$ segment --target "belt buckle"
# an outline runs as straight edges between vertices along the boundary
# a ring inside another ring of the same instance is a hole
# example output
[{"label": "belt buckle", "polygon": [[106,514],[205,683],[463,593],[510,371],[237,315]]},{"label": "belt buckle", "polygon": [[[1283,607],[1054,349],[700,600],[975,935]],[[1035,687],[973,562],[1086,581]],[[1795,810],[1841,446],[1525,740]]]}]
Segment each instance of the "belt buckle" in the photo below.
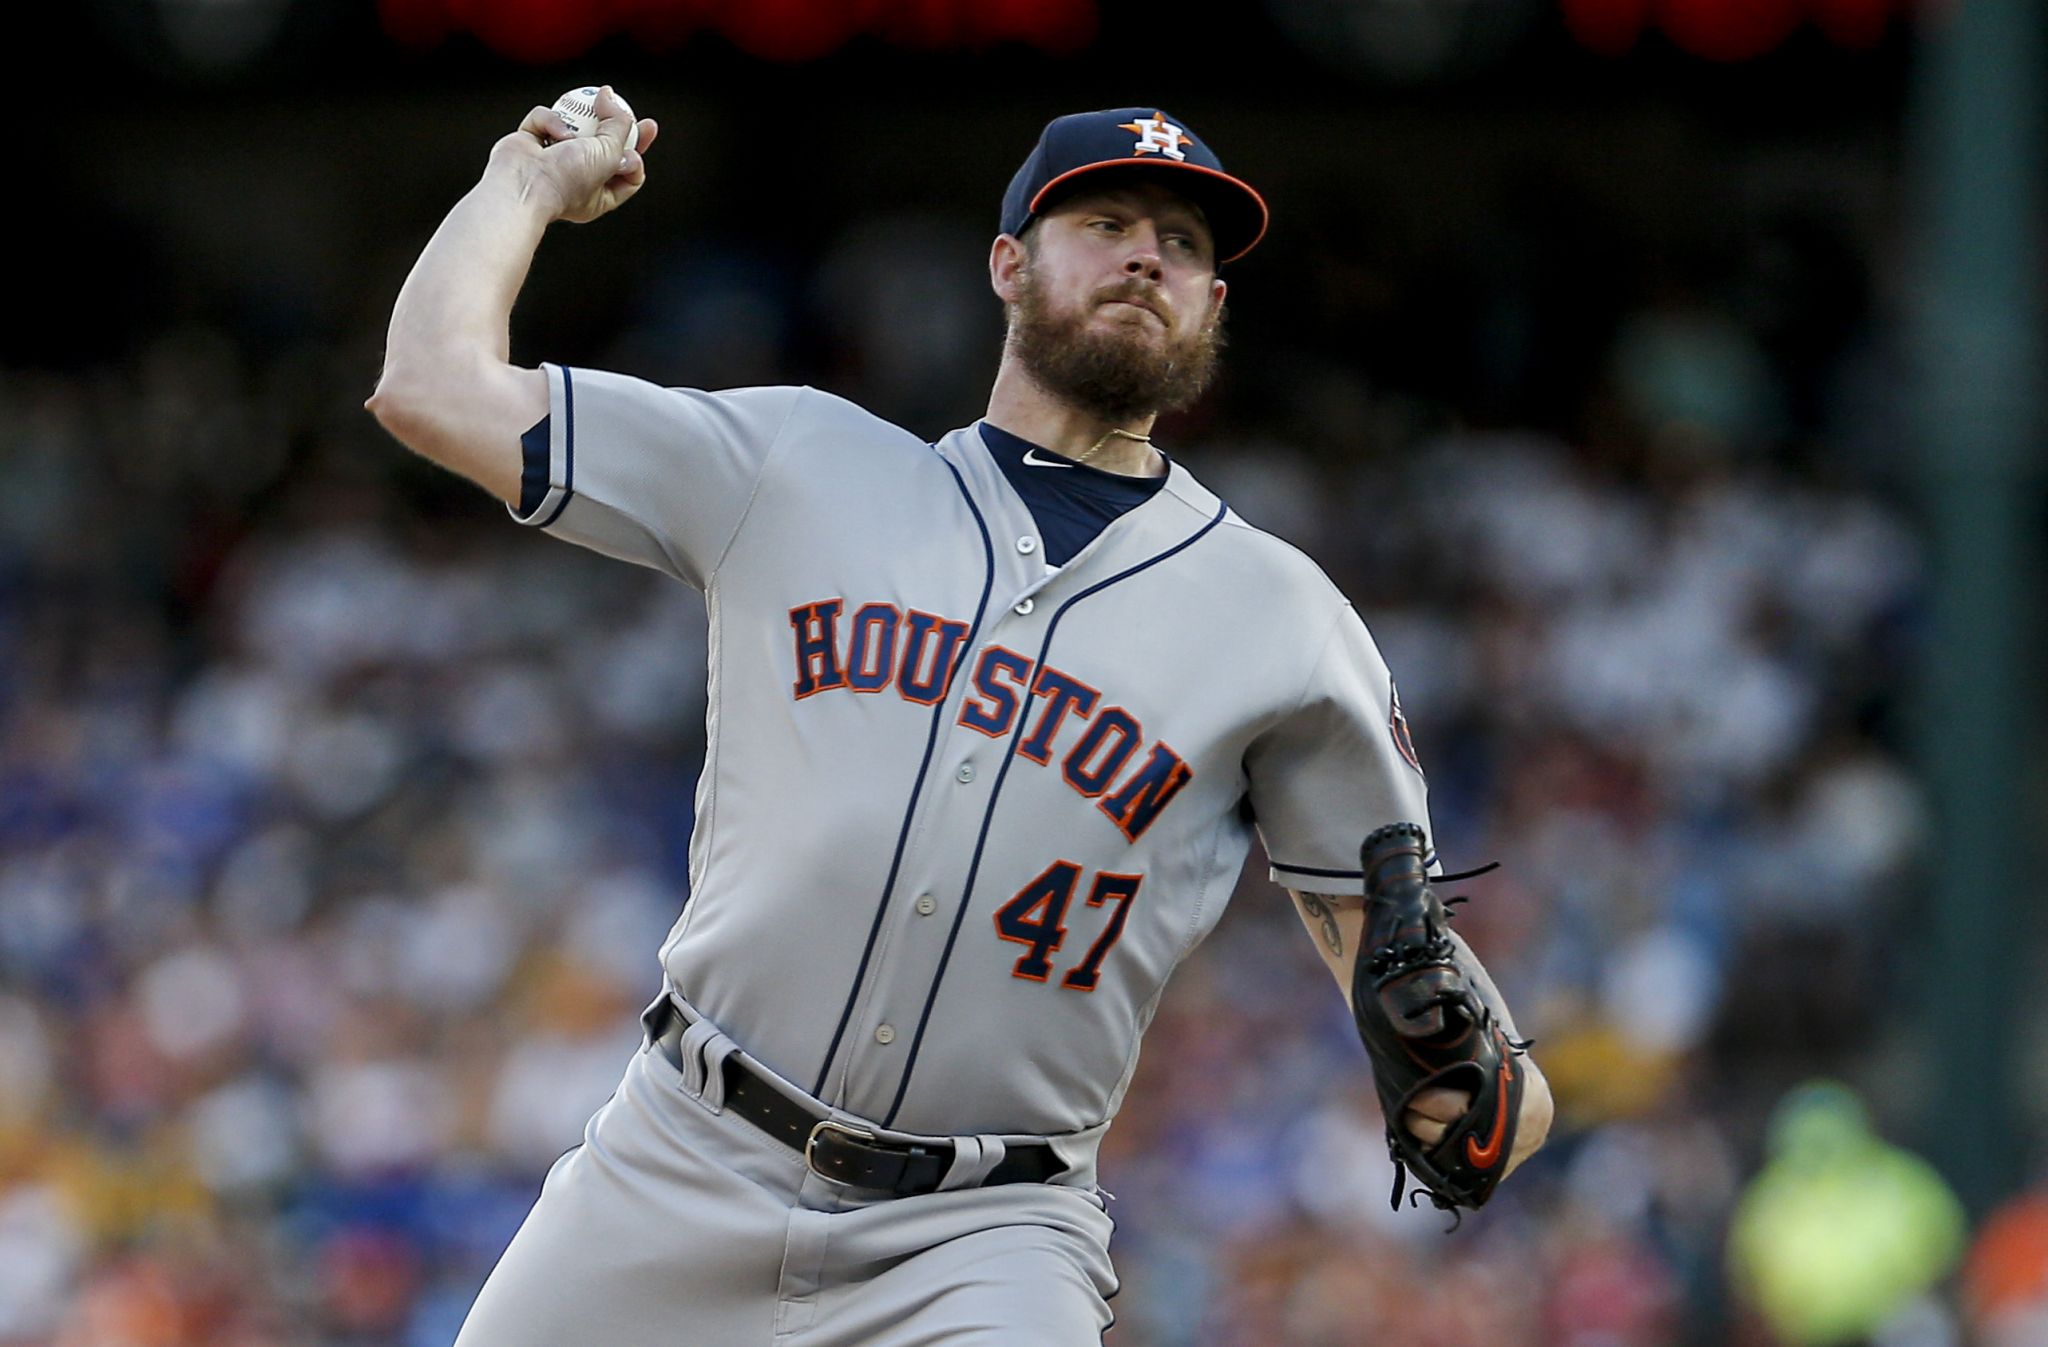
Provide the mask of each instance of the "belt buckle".
[{"label": "belt buckle", "polygon": [[873,1143],[878,1139],[872,1131],[828,1118],[816,1123],[810,1131],[803,1149],[803,1159],[811,1172],[830,1181],[845,1186],[848,1182],[821,1169],[815,1159],[814,1152],[821,1134],[829,1131],[839,1133],[851,1140]]}]

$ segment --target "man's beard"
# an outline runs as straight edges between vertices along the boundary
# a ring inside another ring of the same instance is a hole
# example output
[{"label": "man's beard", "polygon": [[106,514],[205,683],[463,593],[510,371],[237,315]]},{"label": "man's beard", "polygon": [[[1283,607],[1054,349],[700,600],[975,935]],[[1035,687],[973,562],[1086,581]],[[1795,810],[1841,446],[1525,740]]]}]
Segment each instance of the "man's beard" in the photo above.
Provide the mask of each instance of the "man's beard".
[{"label": "man's beard", "polygon": [[1110,422],[1130,421],[1157,412],[1178,410],[1191,404],[1212,382],[1224,343],[1220,313],[1197,332],[1155,346],[1140,331],[1091,330],[1089,324],[1102,302],[1119,297],[1150,301],[1156,292],[1137,280],[1092,296],[1085,310],[1067,314],[1053,313],[1028,266],[1017,274],[1017,297],[1011,311],[1008,341],[1025,368],[1043,388],[1083,411]]}]

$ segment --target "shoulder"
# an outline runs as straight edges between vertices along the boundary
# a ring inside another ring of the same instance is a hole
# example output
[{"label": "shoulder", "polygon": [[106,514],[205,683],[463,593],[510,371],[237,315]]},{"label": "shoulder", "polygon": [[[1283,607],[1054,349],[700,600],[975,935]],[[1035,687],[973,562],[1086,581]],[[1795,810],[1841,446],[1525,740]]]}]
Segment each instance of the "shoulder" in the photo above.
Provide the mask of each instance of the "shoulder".
[{"label": "shoulder", "polygon": [[593,369],[550,367],[558,372],[565,400],[571,409],[597,398],[609,404],[634,401],[674,408],[696,408],[708,416],[730,418],[784,438],[800,438],[831,443],[925,444],[919,437],[841,396],[807,385],[789,384],[744,386],[716,389],[687,386],[665,386],[628,375]]},{"label": "shoulder", "polygon": [[1317,561],[1296,545],[1244,520],[1233,510],[1227,512],[1221,529],[1231,544],[1242,552],[1247,562],[1258,567],[1261,573],[1325,607],[1345,606],[1349,602]]},{"label": "shoulder", "polygon": [[857,443],[908,448],[927,448],[927,440],[839,395],[804,384],[785,391],[794,395],[791,414],[791,429]]},{"label": "shoulder", "polygon": [[879,472],[886,481],[901,483],[924,480],[951,481],[943,471],[943,458],[930,440],[837,394],[809,386],[795,388],[796,400],[781,435],[778,456],[786,471],[795,472],[831,490],[845,490],[850,482],[863,491],[874,490]]},{"label": "shoulder", "polygon": [[1217,519],[1205,541],[1227,568],[1233,590],[1259,606],[1278,606],[1293,620],[1319,614],[1328,621],[1351,604],[1317,561],[1296,546],[1246,520],[1182,469],[1169,478],[1168,489],[1192,512]]},{"label": "shoulder", "polygon": [[641,432],[658,442],[684,442],[705,437],[766,445],[783,429],[808,389],[786,385],[745,386],[721,389],[668,385],[626,372],[543,363],[551,385],[551,413],[572,425],[613,433]]}]

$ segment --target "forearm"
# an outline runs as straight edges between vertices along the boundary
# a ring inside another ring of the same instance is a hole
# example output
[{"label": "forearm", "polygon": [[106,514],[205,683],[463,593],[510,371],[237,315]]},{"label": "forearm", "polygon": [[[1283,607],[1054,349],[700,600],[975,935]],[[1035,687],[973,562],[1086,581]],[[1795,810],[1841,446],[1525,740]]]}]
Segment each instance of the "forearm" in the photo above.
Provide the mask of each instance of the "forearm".
[{"label": "forearm", "polygon": [[[1515,1143],[1508,1164],[1509,1173],[1543,1144],[1554,1119],[1554,1102],[1547,1079],[1534,1059],[1525,1051],[1515,1060],[1524,1077],[1523,1093]],[[1491,1011],[1502,1030],[1513,1044],[1523,1041],[1505,1000],[1485,968],[1467,943],[1454,931],[1449,931],[1458,963],[1475,992]]]},{"label": "forearm", "polygon": [[432,236],[399,293],[388,332],[384,374],[387,381],[457,361],[509,361],[509,323],[511,310],[554,210],[519,164],[494,162],[480,181],[457,203]]},{"label": "forearm", "polygon": [[[1364,933],[1365,916],[1362,896],[1319,894],[1289,890],[1297,911],[1346,1001],[1351,1004],[1353,975]],[[1524,1054],[1517,1059],[1526,1073],[1516,1138],[1506,1169],[1510,1173],[1539,1148],[1547,1135],[1553,1118],[1553,1103],[1547,1081],[1533,1060]],[[1402,1122],[1411,1131],[1432,1142],[1464,1109],[1471,1098],[1462,1092],[1426,1090],[1417,1097],[1416,1106]],[[1521,1038],[1502,994],[1468,944],[1454,932],[1449,932],[1459,967],[1510,1039]]]},{"label": "forearm", "polygon": [[1315,941],[1318,953],[1348,1001],[1356,949],[1362,932],[1364,917],[1362,899],[1289,890],[1303,923]]},{"label": "forearm", "polygon": [[1470,947],[1455,930],[1446,932],[1452,942],[1460,969],[1464,972],[1478,996],[1492,1012],[1496,1020],[1511,1040],[1520,1041],[1520,1035],[1505,1001],[1489,974]]},{"label": "forearm", "polygon": [[547,389],[540,371],[515,368],[509,362],[509,317],[541,238],[557,207],[536,184],[527,164],[495,158],[484,176],[452,209],[427,244],[400,291],[389,328],[383,371],[369,408],[395,437],[417,452],[474,480],[503,500],[516,501],[519,495],[518,435],[547,412]]},{"label": "forearm", "polygon": [[[1364,913],[1360,897],[1316,894],[1290,890],[1304,924],[1316,941],[1322,959],[1348,1000],[1358,944],[1363,935]],[[1482,1001],[1489,1007],[1510,1038],[1520,1040],[1513,1017],[1495,983],[1467,942],[1456,931],[1447,931],[1461,969],[1465,972]]]}]

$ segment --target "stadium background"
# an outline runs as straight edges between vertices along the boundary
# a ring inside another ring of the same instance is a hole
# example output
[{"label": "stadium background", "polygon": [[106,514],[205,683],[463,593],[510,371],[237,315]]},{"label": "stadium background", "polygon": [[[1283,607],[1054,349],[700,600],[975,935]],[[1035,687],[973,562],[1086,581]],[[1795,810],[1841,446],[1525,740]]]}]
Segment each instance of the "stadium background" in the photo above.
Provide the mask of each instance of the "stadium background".
[{"label": "stadium background", "polygon": [[[1255,860],[1225,922],[1172,983],[1103,1163],[1117,1225],[1119,1347],[2048,1343],[2042,957],[2024,838],[2039,831],[2040,461],[2032,373],[1971,403],[1982,345],[1947,360],[1928,302],[1954,276],[1999,350],[2036,353],[2039,141],[2030,55],[1972,112],[1949,25],[1988,35],[1974,61],[2039,51],[2038,16],[2007,0],[1918,15],[1881,0],[1271,0],[1221,10],[1069,0],[626,4],[101,0],[64,9],[21,64],[40,97],[16,128],[0,426],[0,1344],[137,1347],[446,1343],[545,1170],[613,1085],[658,978],[652,952],[679,907],[703,717],[700,612],[686,590],[519,531],[480,493],[406,456],[363,413],[394,291],[428,232],[527,107],[579,82],[610,80],[664,127],[648,190],[619,216],[548,238],[515,320],[514,353],[708,386],[807,380],[932,435],[979,414],[1001,331],[982,269],[1002,185],[1047,116],[1150,99],[1192,121],[1275,208],[1270,238],[1231,274],[1231,347],[1219,388],[1160,438],[1247,517],[1307,548],[1355,598],[1399,675],[1449,862],[1505,861],[1460,918],[1538,1042],[1562,1109],[1550,1148],[1451,1240],[1433,1215],[1386,1211],[1389,1175],[1361,1052],[1307,939]],[[1877,1134],[1938,1164],[1855,1138],[1854,1094]],[[1930,472],[1958,442],[1980,472]],[[1969,228],[2008,220],[2003,254]],[[2006,156],[1954,165],[1958,140]]]}]

